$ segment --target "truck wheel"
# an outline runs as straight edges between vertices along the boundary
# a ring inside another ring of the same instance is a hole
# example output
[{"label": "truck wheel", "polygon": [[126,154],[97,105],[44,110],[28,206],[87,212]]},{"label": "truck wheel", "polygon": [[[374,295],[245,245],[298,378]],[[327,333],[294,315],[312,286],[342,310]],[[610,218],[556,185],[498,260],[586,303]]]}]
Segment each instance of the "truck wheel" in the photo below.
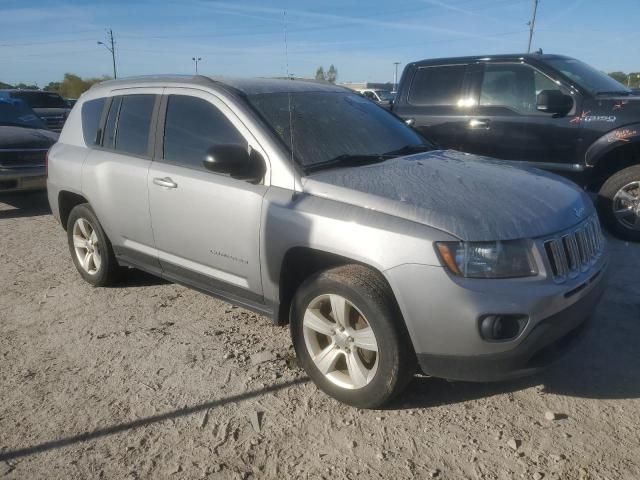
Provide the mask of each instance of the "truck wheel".
[{"label": "truck wheel", "polygon": [[102,228],[94,212],[88,204],[80,204],[73,208],[68,217],[67,230],[68,243],[73,261],[78,271],[87,282],[95,286],[107,286],[113,284],[119,277],[120,269],[116,259],[110,242]]},{"label": "truck wheel", "polygon": [[376,408],[382,406],[405,388],[416,370],[416,358],[402,319],[389,288],[380,275],[367,268],[359,265],[348,265],[327,270],[313,276],[305,281],[297,291],[292,304],[290,325],[294,348],[301,364],[307,373],[320,389],[341,402],[360,408]]},{"label": "truck wheel", "polygon": [[634,165],[618,172],[608,178],[600,190],[597,203],[600,216],[611,232],[625,240],[640,241],[640,165]]}]

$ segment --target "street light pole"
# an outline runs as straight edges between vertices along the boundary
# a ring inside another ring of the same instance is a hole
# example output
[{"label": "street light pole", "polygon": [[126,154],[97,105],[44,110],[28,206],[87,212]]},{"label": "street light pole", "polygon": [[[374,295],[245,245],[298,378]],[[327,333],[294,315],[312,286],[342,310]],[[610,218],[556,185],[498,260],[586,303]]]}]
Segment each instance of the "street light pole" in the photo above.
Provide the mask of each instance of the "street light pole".
[{"label": "street light pole", "polygon": [[529,37],[528,44],[527,53],[530,53],[531,46],[534,30],[537,11],[539,0],[533,0],[533,10],[532,17],[529,23]]},{"label": "street light pole", "polygon": [[195,63],[195,72],[197,76],[198,74],[198,62],[200,62],[202,60],[201,57],[192,57],[192,59]]},{"label": "street light pole", "polygon": [[394,78],[394,84],[393,89],[395,93],[397,91],[398,81],[398,77],[397,79],[398,73],[398,65],[401,63],[399,62],[394,62],[395,69]]},{"label": "street light pole", "polygon": [[115,44],[112,29],[109,29],[109,38],[108,40],[110,44],[110,46],[105,43],[101,41],[98,41],[97,44],[103,46],[110,52],[112,56],[113,72],[114,79],[117,78],[116,66],[115,51]]}]

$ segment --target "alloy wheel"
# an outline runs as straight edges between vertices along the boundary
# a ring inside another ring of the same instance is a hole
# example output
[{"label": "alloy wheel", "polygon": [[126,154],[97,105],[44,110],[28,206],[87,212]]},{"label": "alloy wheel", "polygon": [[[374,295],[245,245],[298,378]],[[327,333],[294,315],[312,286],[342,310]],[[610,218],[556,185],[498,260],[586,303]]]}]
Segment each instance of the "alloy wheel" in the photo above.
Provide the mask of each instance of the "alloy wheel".
[{"label": "alloy wheel", "polygon": [[372,328],[366,318],[355,305],[345,298],[336,294],[325,294],[317,297],[309,303],[303,318],[303,334],[307,350],[314,364],[323,375],[334,384],[346,389],[359,389],[370,383],[376,374],[379,358],[377,341]]},{"label": "alloy wheel", "polygon": [[102,263],[102,259],[98,237],[95,228],[84,218],[78,218],[73,225],[73,243],[76,256],[80,265],[88,274],[93,275],[99,271]]},{"label": "alloy wheel", "polygon": [[640,231],[640,181],[634,181],[620,188],[613,198],[613,212],[616,219],[619,223],[625,227],[633,230]]}]

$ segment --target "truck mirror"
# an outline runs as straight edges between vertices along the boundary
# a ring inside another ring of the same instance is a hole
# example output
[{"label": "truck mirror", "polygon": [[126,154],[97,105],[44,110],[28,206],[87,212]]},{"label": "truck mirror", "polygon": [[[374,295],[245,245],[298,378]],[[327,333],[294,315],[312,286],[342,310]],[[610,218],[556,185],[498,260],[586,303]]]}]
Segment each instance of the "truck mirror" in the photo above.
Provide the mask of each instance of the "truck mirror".
[{"label": "truck mirror", "polygon": [[537,102],[536,107],[538,111],[553,114],[554,117],[558,117],[567,115],[573,107],[574,102],[572,97],[563,93],[558,90],[542,90],[537,96]]}]

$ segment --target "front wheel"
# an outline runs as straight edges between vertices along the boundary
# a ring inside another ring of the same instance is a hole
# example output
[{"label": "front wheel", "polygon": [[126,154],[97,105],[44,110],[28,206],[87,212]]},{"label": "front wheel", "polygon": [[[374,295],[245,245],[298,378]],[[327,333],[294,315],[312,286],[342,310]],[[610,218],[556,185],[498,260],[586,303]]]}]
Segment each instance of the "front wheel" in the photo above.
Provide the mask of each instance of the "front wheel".
[{"label": "front wheel", "polygon": [[640,241],[640,165],[634,165],[618,172],[611,176],[603,185],[598,195],[598,209],[601,218],[611,232],[625,240]]},{"label": "front wheel", "polygon": [[294,347],[301,364],[314,383],[326,393],[344,403],[361,408],[376,408],[385,404],[406,387],[416,370],[416,359],[402,320],[389,288],[380,275],[365,267],[358,265],[348,265],[324,271],[306,280],[296,293],[291,312],[291,330]]}]

